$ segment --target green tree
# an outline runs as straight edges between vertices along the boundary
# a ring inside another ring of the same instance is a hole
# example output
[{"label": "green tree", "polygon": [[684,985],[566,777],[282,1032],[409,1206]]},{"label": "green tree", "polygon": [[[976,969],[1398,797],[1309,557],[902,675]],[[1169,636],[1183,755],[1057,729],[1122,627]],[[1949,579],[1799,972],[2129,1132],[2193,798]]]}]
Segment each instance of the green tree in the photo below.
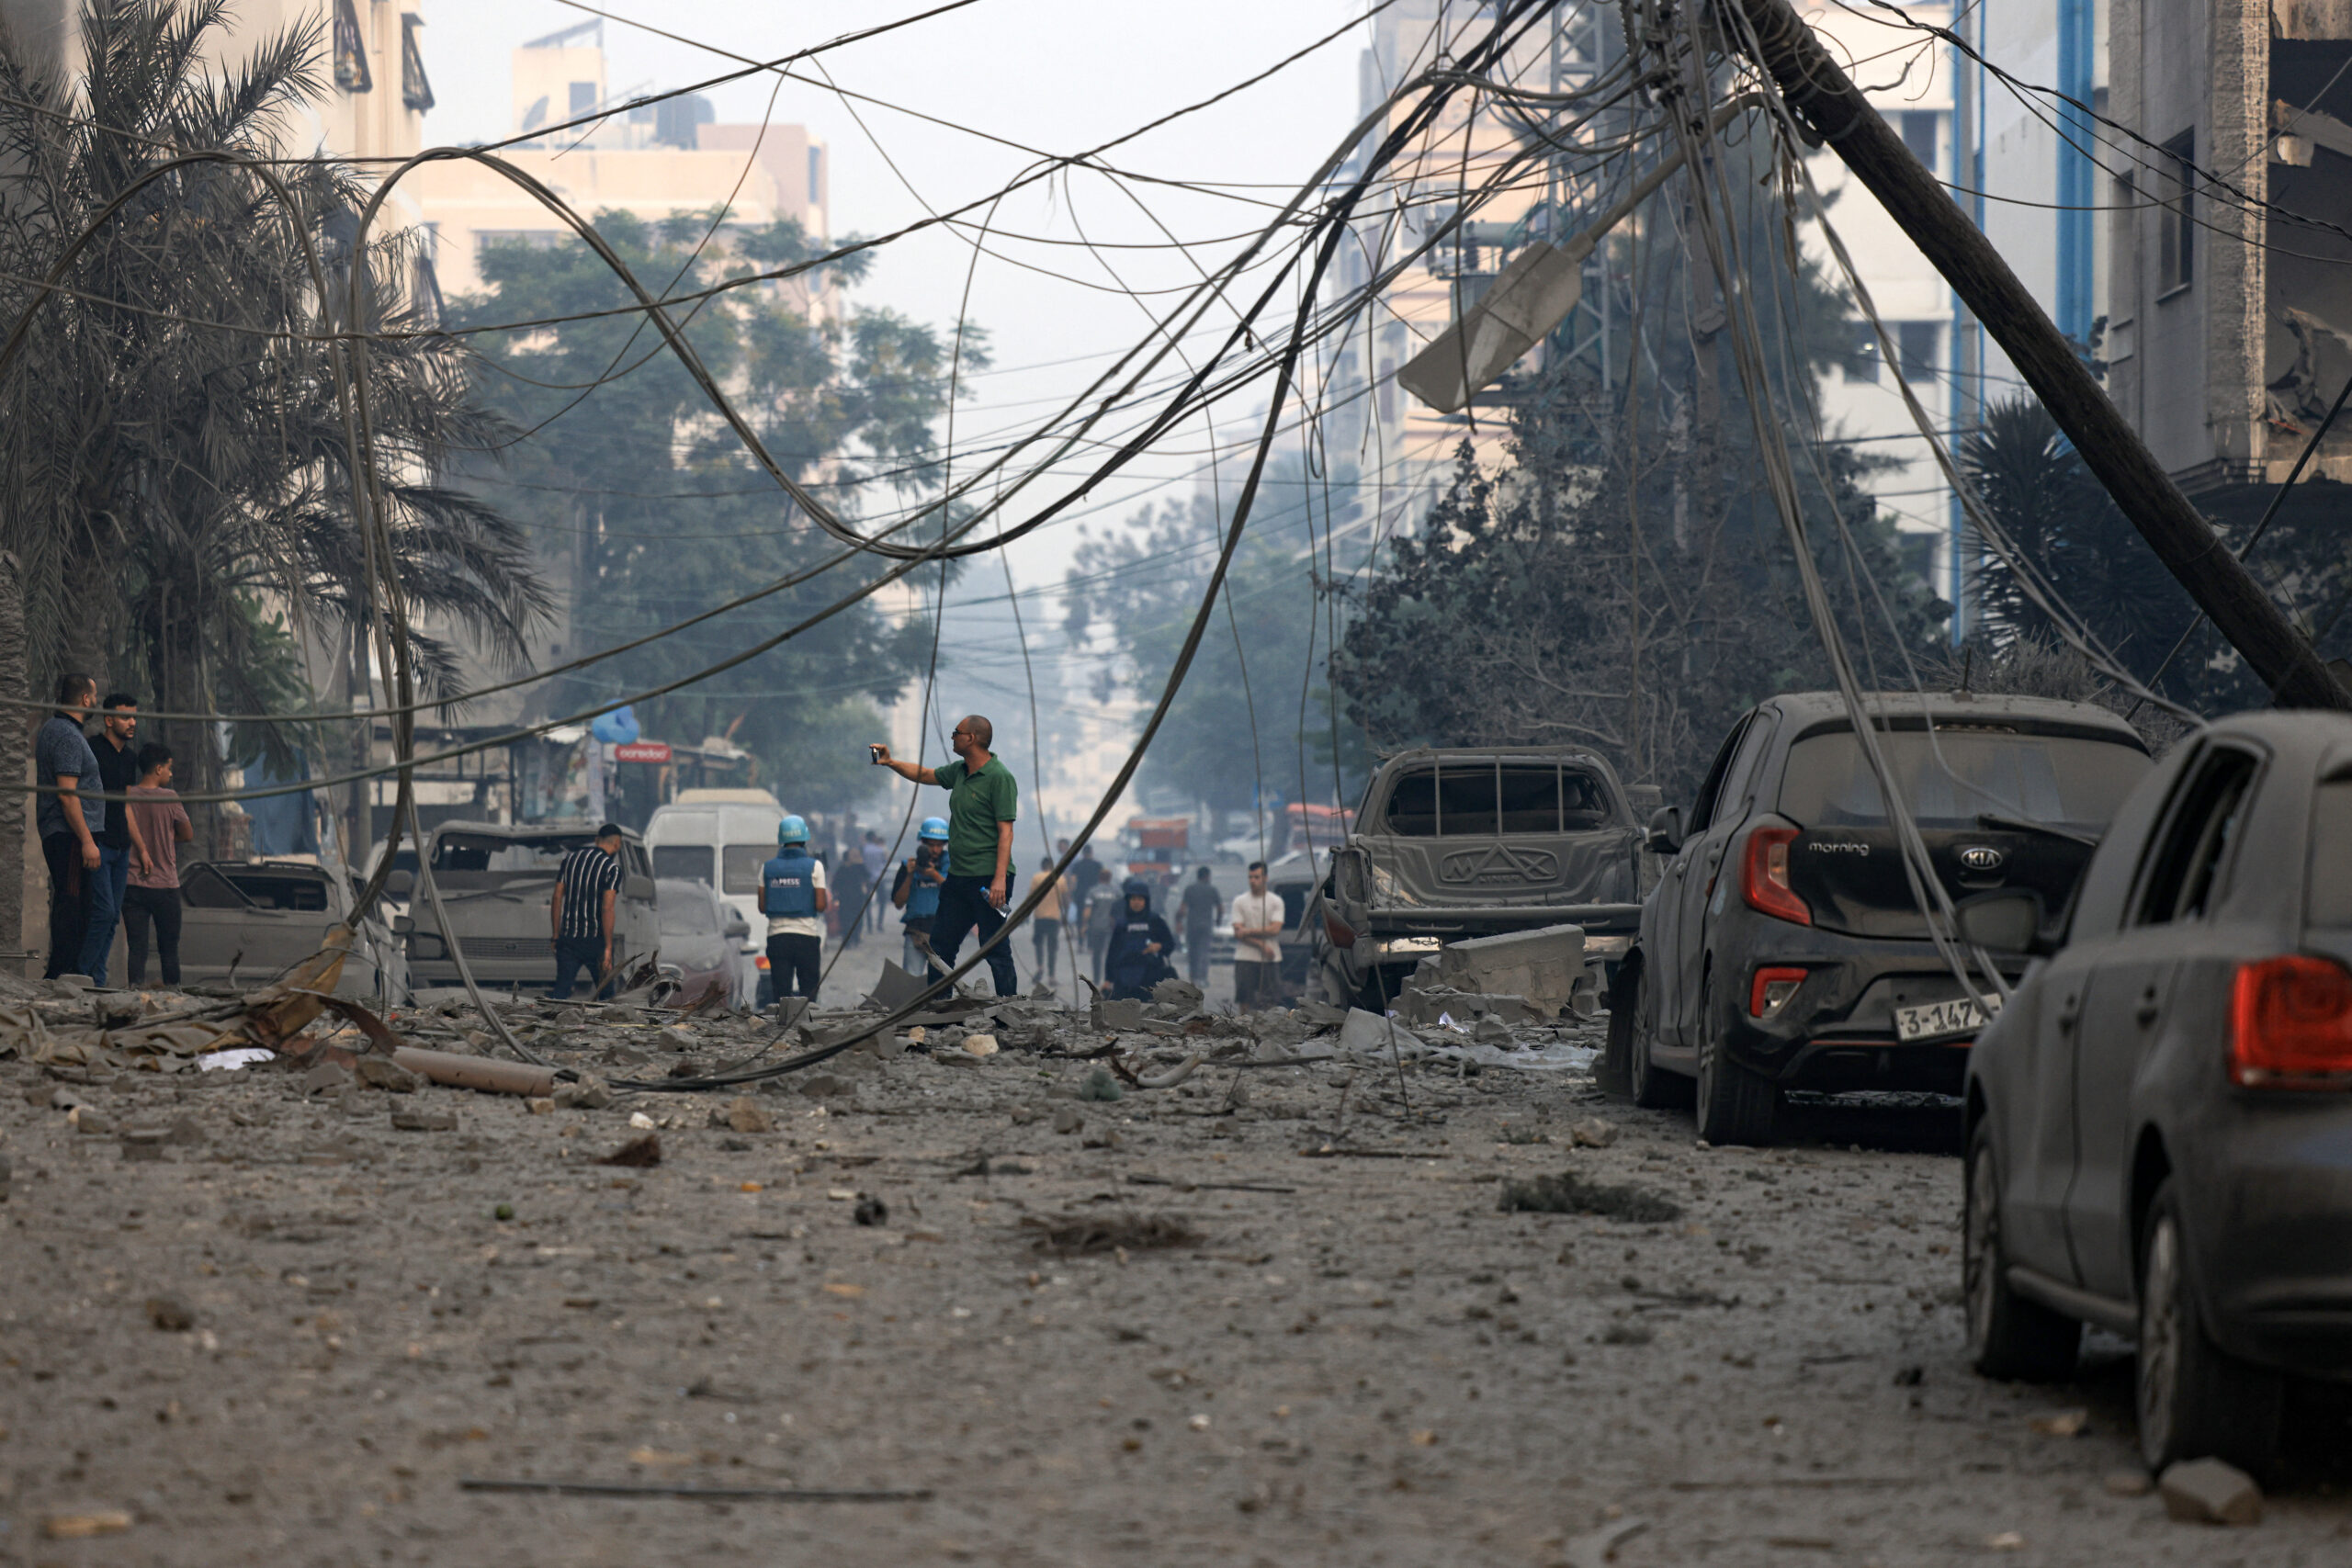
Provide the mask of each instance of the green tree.
[{"label": "green tree", "polygon": [[[477,389],[530,438],[481,457],[477,477],[536,532],[551,577],[568,586],[573,655],[644,635],[809,566],[842,549],[752,465],[701,391],[639,316],[623,313],[520,332],[485,333]],[[831,310],[801,310],[781,287],[754,284],[680,312],[695,350],[781,465],[852,519],[869,491],[906,502],[937,489],[936,419],[945,407],[955,342],[888,310],[838,303],[865,269],[862,254],[802,277],[837,302]],[[752,661],[638,709],[645,732],[690,741],[727,735],[759,758],[763,778],[796,807],[822,809],[846,806],[876,786],[860,743],[879,732],[876,705],[893,700],[930,655],[930,626],[919,615],[896,622],[870,601]],[[781,629],[870,581],[885,565],[865,555],[793,589],[546,684],[534,711],[559,714],[678,678]],[[649,288],[682,293],[818,254],[820,248],[791,220],[756,227],[718,224],[717,214],[681,212],[657,223],[611,210],[594,217],[599,234]],[[453,302],[452,321],[469,327],[600,310],[628,303],[625,287],[583,243],[492,245],[481,261],[492,291]],[[985,335],[967,326],[959,347],[965,374],[989,363]]]}]

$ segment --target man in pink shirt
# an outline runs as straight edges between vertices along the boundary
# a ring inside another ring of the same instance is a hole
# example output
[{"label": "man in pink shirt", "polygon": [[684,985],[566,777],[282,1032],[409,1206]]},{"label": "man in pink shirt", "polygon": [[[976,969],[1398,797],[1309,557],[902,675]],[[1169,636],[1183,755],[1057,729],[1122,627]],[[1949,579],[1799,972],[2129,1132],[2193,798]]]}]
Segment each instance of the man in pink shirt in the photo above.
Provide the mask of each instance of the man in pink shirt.
[{"label": "man in pink shirt", "polygon": [[173,987],[180,982],[179,943],[182,905],[176,864],[177,845],[193,840],[192,823],[172,787],[173,754],[166,746],[149,742],[138,754],[139,782],[127,790],[129,813],[137,829],[123,910],[130,985],[143,984],[151,919],[153,927],[163,984]]}]

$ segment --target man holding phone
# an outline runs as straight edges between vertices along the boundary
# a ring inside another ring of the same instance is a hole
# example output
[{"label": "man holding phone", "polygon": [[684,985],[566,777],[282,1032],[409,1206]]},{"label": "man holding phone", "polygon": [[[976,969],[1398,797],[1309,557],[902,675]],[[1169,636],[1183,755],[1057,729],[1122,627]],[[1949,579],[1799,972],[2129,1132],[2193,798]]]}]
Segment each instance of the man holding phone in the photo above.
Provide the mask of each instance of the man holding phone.
[{"label": "man holding phone", "polygon": [[[949,740],[957,760],[935,769],[892,758],[886,744],[870,744],[871,760],[913,783],[948,788],[948,874],[944,879],[931,936],[931,949],[943,968],[952,970],[963,938],[977,927],[983,944],[996,939],[1003,925],[1018,797],[1017,783],[989,750],[993,737],[991,721],[976,714],[960,720]],[[1012,997],[1020,994],[1010,943],[999,942],[987,955],[997,996]]]}]

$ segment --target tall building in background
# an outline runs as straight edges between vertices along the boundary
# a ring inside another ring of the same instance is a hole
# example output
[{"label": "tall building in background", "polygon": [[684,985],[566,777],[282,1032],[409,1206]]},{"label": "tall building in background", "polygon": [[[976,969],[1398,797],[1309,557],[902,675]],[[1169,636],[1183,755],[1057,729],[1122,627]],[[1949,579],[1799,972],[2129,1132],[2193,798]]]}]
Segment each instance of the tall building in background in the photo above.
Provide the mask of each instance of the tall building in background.
[{"label": "tall building in background", "polygon": [[[728,231],[754,228],[789,217],[819,239],[829,233],[827,148],[800,125],[717,124],[708,100],[693,94],[624,108],[654,89],[651,81],[612,84],[599,19],[527,43],[513,51],[511,134],[523,136],[610,108],[612,117],[501,150],[499,156],[551,188],[583,217],[616,209],[652,222],[683,212],[728,212],[716,244],[724,249]],[[474,292],[482,287],[477,260],[483,246],[503,242],[551,244],[570,232],[557,216],[500,174],[473,162],[451,161],[424,165],[409,179],[433,237],[435,265],[445,293]],[[827,308],[816,290],[794,288],[796,308],[817,314]]]}]

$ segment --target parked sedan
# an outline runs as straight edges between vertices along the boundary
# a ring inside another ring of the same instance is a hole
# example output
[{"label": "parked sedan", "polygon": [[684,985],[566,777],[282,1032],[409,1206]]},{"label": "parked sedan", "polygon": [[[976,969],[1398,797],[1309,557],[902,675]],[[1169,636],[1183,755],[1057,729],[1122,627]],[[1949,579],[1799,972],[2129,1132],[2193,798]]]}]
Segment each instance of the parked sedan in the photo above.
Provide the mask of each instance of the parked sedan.
[{"label": "parked sedan", "polygon": [[706,882],[661,877],[656,883],[661,956],[664,964],[677,968],[679,984],[675,996],[680,1006],[698,1001],[714,984],[721,987],[731,1002],[741,989],[741,935],[746,929],[741,916]]},{"label": "parked sedan", "polygon": [[[2150,1466],[2211,1454],[2258,1469],[2275,1442],[2285,1373],[2352,1377],[2352,716],[2303,712],[2243,715],[2213,724],[2181,744],[2127,798],[2083,878],[2060,951],[2032,970],[1977,1044],[1967,1073],[1964,1280],[1970,1350],[1980,1371],[2000,1377],[2061,1377],[2074,1368],[2083,1321],[2137,1337],[2139,1440]],[[1987,904],[1967,912],[1972,936],[2020,941],[2033,912]]]},{"label": "parked sedan", "polygon": [[[1608,1073],[1644,1107],[1696,1102],[1699,1134],[1717,1144],[1769,1142],[1783,1089],[1959,1091],[1981,1011],[1933,943],[1872,771],[1839,695],[1820,692],[1776,696],[1742,717],[1725,739],[1689,811],[1666,806],[1651,820],[1649,849],[1668,859],[1642,911],[1638,941],[1611,983]],[[2030,891],[2050,911],[2062,908],[2108,819],[2152,764],[2138,736],[2116,716],[2086,704],[2023,697],[1903,694],[1867,697],[1884,761],[1925,843],[1935,875],[1956,904],[2006,891]],[[2022,971],[2022,954],[1998,957],[2008,980]]]}]

